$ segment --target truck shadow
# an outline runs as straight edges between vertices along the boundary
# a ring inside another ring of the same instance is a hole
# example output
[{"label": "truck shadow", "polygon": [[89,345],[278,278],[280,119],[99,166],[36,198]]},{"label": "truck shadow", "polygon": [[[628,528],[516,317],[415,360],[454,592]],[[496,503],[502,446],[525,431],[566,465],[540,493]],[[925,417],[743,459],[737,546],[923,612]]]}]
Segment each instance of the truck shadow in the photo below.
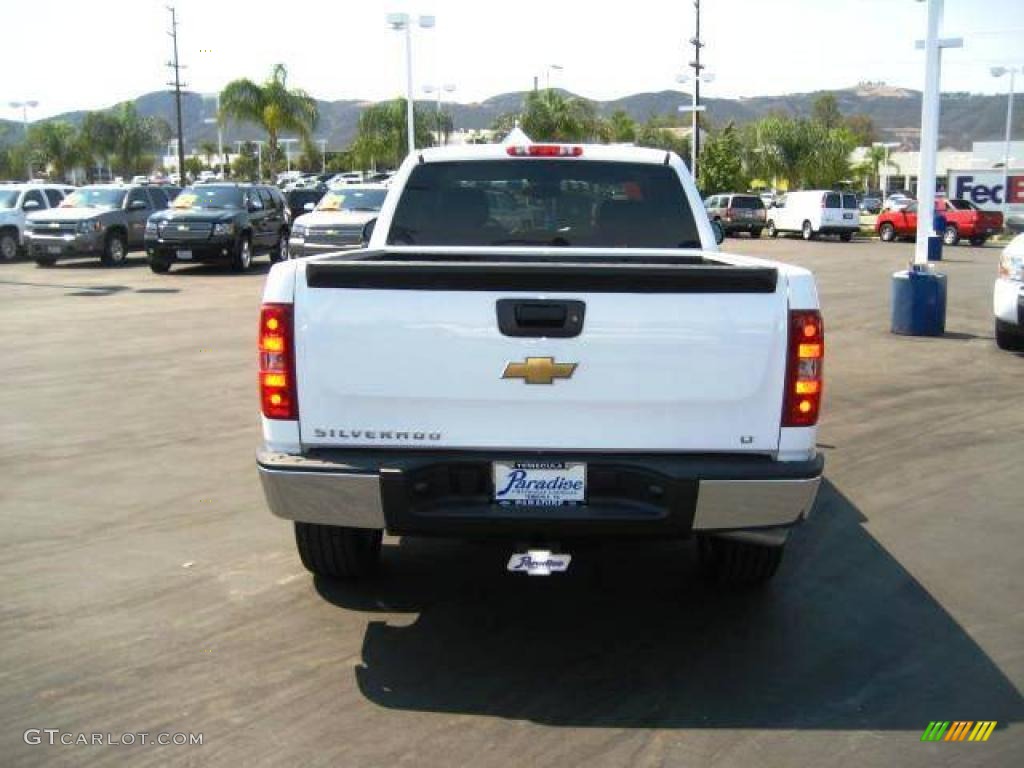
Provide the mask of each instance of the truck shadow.
[{"label": "truck shadow", "polygon": [[576,551],[569,575],[541,579],[503,573],[508,546],[414,539],[386,549],[382,576],[357,587],[318,578],[316,590],[332,604],[357,611],[419,614],[413,622],[369,621],[356,682],[368,700],[390,709],[483,715],[561,726],[606,727],[923,730],[931,719],[997,719],[1001,728],[1022,718],[1024,702],[1014,686],[940,604],[863,529],[864,518],[843,494],[826,481],[810,521],[796,534],[775,582],[760,592],[731,593],[699,580],[692,546],[645,544]]}]

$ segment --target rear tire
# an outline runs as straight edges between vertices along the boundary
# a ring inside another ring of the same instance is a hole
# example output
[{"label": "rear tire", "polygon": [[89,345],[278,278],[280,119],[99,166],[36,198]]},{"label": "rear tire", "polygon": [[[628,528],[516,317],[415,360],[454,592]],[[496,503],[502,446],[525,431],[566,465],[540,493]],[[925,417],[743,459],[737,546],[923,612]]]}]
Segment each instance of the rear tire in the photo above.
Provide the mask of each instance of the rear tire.
[{"label": "rear tire", "polygon": [[974,236],[969,239],[970,246],[980,247],[984,246],[987,241],[987,236]]},{"label": "rear tire", "polygon": [[100,261],[107,266],[120,266],[124,264],[127,251],[124,236],[116,232],[107,235]]},{"label": "rear tire", "polygon": [[783,556],[785,545],[772,546],[756,544],[711,536],[699,536],[697,541],[700,566],[707,576],[717,583],[730,586],[754,586],[768,582],[777,571]]},{"label": "rear tire", "polygon": [[160,259],[151,259],[149,262],[149,266],[152,272],[159,274],[165,274],[169,272],[172,264],[169,261]]},{"label": "rear tire", "polygon": [[773,221],[769,221],[767,225],[767,233],[770,238],[776,238],[779,233]]},{"label": "rear tire", "polygon": [[750,230],[750,237],[754,239],[759,239],[762,233],[762,229],[758,228]]},{"label": "rear tire", "polygon": [[896,234],[894,226],[888,222],[884,222],[879,229],[879,237],[882,242],[890,243],[896,241]]},{"label": "rear tire", "polygon": [[56,263],[56,259],[47,257],[35,257],[35,261],[38,268],[48,268],[53,267]]},{"label": "rear tire", "polygon": [[815,234],[812,226],[809,221],[804,221],[802,225],[801,231],[802,237],[805,241],[809,241],[815,238]]},{"label": "rear tire", "polygon": [[1024,332],[1018,328],[1000,320],[996,319],[995,324],[995,338],[998,348],[1009,351],[1024,351]]},{"label": "rear tire", "polygon": [[295,522],[296,545],[303,565],[313,574],[340,579],[356,579],[367,576],[375,570],[379,562],[383,531],[376,529],[362,529]]},{"label": "rear tire", "polygon": [[942,240],[945,246],[954,246],[958,244],[960,239],[959,233],[955,225],[948,225],[943,232]]},{"label": "rear tire", "polygon": [[853,233],[841,233],[838,238],[843,242],[851,242],[853,238]]}]

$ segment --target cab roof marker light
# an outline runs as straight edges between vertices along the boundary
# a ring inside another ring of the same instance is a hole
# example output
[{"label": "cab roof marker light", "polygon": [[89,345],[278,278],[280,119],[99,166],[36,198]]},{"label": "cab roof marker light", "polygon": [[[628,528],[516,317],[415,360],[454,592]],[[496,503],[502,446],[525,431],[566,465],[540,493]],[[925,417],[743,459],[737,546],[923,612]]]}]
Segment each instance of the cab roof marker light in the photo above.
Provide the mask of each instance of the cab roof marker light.
[{"label": "cab roof marker light", "polygon": [[524,146],[508,146],[506,149],[508,156],[519,157],[579,157],[583,155],[583,147],[578,145],[538,144],[533,144]]}]

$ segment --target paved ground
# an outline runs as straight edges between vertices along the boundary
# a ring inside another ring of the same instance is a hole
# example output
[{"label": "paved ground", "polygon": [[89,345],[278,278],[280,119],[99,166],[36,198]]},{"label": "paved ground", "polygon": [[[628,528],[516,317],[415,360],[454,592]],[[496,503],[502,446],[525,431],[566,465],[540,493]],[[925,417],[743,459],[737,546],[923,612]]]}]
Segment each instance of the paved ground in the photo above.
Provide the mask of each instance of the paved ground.
[{"label": "paved ground", "polygon": [[[289,526],[266,512],[256,478],[255,326],[262,274],[230,275],[199,267],[153,276],[140,260],[118,271],[73,262],[48,271],[26,264],[0,264],[0,314],[5,360],[0,394],[0,513],[4,530],[0,559],[0,754],[5,765],[341,765],[720,766],[1021,765],[1024,758],[1024,660],[1021,385],[1024,359],[993,348],[989,300],[998,249],[954,248],[947,263],[951,302],[945,339],[903,339],[888,334],[888,274],[909,259],[911,245],[735,239],[729,247],[804,263],[819,274],[828,331],[828,394],[821,440],[828,457],[828,481],[812,520],[800,530],[773,587],[758,595],[725,595],[698,582],[689,547],[625,547],[580,553],[569,577],[538,580],[504,575],[502,549],[443,542],[388,542],[383,577],[359,590],[310,579],[294,554]],[[56,728],[66,732],[203,732],[202,747],[28,746],[22,740],[26,728]],[[921,744],[920,733],[935,720],[999,720],[986,744]]]}]

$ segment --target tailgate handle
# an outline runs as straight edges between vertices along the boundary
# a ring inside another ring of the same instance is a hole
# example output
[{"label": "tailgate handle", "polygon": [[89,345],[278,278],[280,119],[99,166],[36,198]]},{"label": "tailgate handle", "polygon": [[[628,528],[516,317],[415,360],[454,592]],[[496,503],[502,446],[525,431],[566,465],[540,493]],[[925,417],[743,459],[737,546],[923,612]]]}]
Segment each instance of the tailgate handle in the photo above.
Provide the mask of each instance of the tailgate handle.
[{"label": "tailgate handle", "polygon": [[497,318],[500,331],[506,336],[525,337],[545,337],[564,338],[577,336],[582,332],[585,310],[585,302],[572,300],[536,300],[502,299],[497,301]]}]

